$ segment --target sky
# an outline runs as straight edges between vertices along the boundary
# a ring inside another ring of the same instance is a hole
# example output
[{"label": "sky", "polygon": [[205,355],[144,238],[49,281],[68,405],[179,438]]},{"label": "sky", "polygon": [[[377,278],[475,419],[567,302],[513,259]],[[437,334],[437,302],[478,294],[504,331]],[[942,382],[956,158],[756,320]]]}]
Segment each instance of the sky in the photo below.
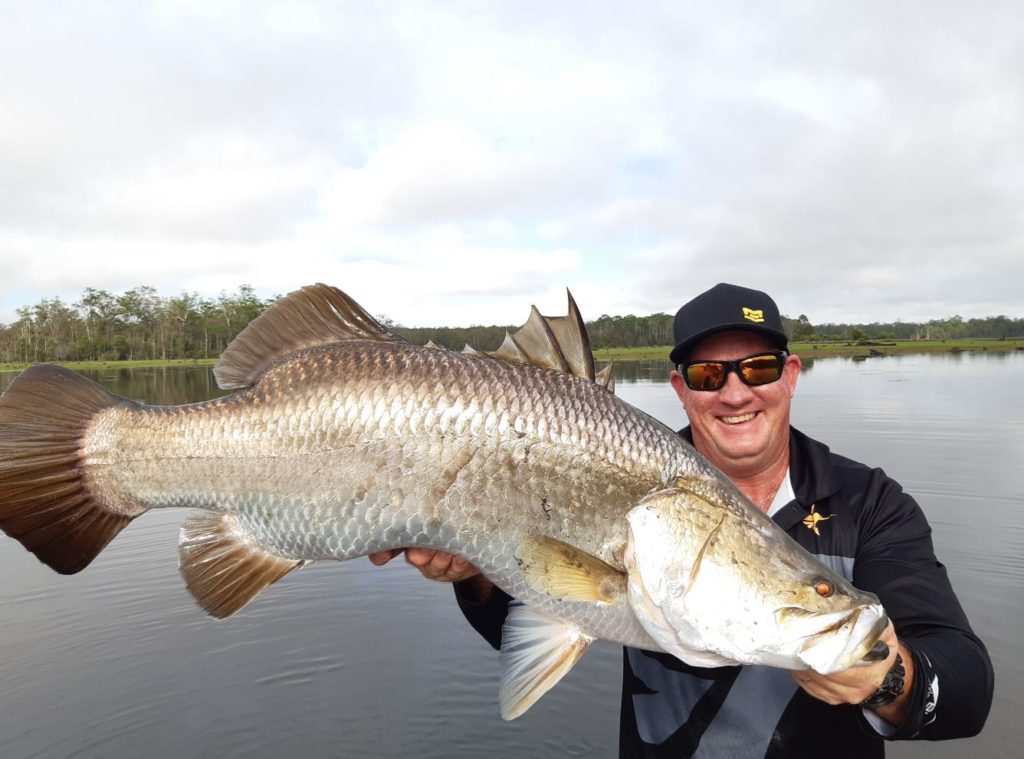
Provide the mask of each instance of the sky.
[{"label": "sky", "polygon": [[248,283],[264,298],[319,281],[341,287],[371,312],[408,326],[520,323],[534,303],[546,314],[564,314],[567,287],[587,320],[606,314],[674,313],[683,302],[722,280],[769,291],[787,316],[805,315],[815,324],[1024,314],[1024,4],[1020,0],[832,3],[794,2],[386,2],[217,0],[73,2],[0,2],[0,321],[13,322],[18,308],[55,296],[72,304],[89,287],[117,292],[147,284],[166,297],[190,291],[210,298]]}]

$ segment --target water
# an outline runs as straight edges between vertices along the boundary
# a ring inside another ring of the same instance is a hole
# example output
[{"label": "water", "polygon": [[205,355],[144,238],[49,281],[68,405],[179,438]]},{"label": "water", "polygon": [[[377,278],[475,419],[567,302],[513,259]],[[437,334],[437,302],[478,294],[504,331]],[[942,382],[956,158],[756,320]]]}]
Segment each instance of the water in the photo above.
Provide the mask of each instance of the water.
[{"label": "water", "polygon": [[[63,578],[38,563],[15,542],[0,536],[0,754],[4,757],[178,757],[363,756],[469,757],[614,756],[617,742],[621,649],[596,643],[576,668],[525,716],[509,724],[497,718],[498,659],[461,619],[447,586],[426,582],[402,562],[376,569],[365,560],[313,566],[287,576],[233,618],[217,623],[196,608],[177,574],[177,529],[184,512],[165,511],[140,516],[84,573]],[[996,700],[984,734],[967,742],[889,745],[890,757],[1002,757],[1020,755],[1024,701],[1024,611],[1024,499],[1017,481],[1024,454],[1024,353],[1006,355],[910,356],[868,360],[818,359],[801,377],[794,410],[794,424],[844,454],[885,469],[918,498],[932,525],[938,553],[978,634],[988,644],[996,669]],[[149,402],[182,404],[218,394],[207,369],[108,370],[92,376],[118,393]],[[660,361],[619,366],[619,396],[675,427],[685,423]],[[1,389],[14,375],[0,374]]]}]

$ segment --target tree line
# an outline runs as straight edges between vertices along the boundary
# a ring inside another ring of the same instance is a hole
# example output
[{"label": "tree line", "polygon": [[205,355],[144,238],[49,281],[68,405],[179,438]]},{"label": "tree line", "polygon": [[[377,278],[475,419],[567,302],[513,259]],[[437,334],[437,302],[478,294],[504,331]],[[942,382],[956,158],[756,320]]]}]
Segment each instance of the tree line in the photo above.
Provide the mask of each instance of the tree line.
[{"label": "tree line", "polygon": [[[171,297],[160,296],[153,287],[139,286],[118,294],[88,287],[77,301],[68,304],[59,298],[45,298],[38,303],[17,309],[15,322],[0,326],[0,363],[34,363],[46,361],[171,359],[214,359],[250,321],[277,299],[259,299],[250,285],[241,285],[235,293],[210,298],[187,292]],[[1024,319],[1000,315],[981,319],[956,316],[928,321],[860,324],[812,324],[805,314],[795,319],[783,316],[784,327],[791,338],[803,341],[866,339],[936,339],[981,338],[1006,339],[1024,337]],[[672,315],[659,313],[647,316],[602,316],[587,323],[592,348],[666,346],[672,344]],[[517,325],[418,328],[404,327],[381,315],[380,320],[400,336],[418,345],[429,341],[458,351],[468,344],[480,350],[495,350],[501,343],[507,330],[513,332]]]}]

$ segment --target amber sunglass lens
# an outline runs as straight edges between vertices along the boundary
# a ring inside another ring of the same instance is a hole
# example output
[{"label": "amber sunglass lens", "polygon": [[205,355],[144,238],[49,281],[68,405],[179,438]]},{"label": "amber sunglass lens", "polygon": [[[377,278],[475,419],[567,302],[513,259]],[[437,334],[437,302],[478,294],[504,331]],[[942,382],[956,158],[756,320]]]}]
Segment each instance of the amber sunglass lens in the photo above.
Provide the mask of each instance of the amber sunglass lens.
[{"label": "amber sunglass lens", "polygon": [[766,384],[776,381],[781,375],[782,362],[777,356],[767,355],[747,358],[740,363],[740,370],[745,381],[750,385],[759,385]]},{"label": "amber sunglass lens", "polygon": [[725,374],[726,369],[722,364],[709,362],[693,364],[686,367],[687,383],[692,389],[703,390],[716,390],[724,384]]}]

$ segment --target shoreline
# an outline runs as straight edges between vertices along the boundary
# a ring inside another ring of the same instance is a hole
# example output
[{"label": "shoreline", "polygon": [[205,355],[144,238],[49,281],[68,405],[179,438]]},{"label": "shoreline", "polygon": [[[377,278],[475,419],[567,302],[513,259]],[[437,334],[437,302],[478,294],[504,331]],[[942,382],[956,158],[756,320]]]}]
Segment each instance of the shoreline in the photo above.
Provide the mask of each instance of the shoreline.
[{"label": "shoreline", "polygon": [[[918,354],[980,352],[1003,353],[1024,349],[1024,338],[1007,339],[985,339],[877,341],[815,342],[790,342],[789,351],[806,358],[844,357],[863,358]],[[672,346],[658,347],[628,348],[607,348],[595,350],[594,356],[597,361],[620,360],[666,360]]]},{"label": "shoreline", "polygon": [[[922,353],[948,353],[977,352],[1001,353],[1024,349],[1024,338],[1008,339],[976,339],[917,341],[863,341],[839,343],[824,342],[810,343],[790,342],[790,351],[807,358],[844,357],[865,358]],[[215,366],[217,359],[150,359],[140,360],[49,362],[77,370],[86,370]],[[671,346],[660,347],[606,348],[594,350],[595,361],[666,360]],[[33,364],[29,363],[0,363],[0,372],[22,371]]]}]

